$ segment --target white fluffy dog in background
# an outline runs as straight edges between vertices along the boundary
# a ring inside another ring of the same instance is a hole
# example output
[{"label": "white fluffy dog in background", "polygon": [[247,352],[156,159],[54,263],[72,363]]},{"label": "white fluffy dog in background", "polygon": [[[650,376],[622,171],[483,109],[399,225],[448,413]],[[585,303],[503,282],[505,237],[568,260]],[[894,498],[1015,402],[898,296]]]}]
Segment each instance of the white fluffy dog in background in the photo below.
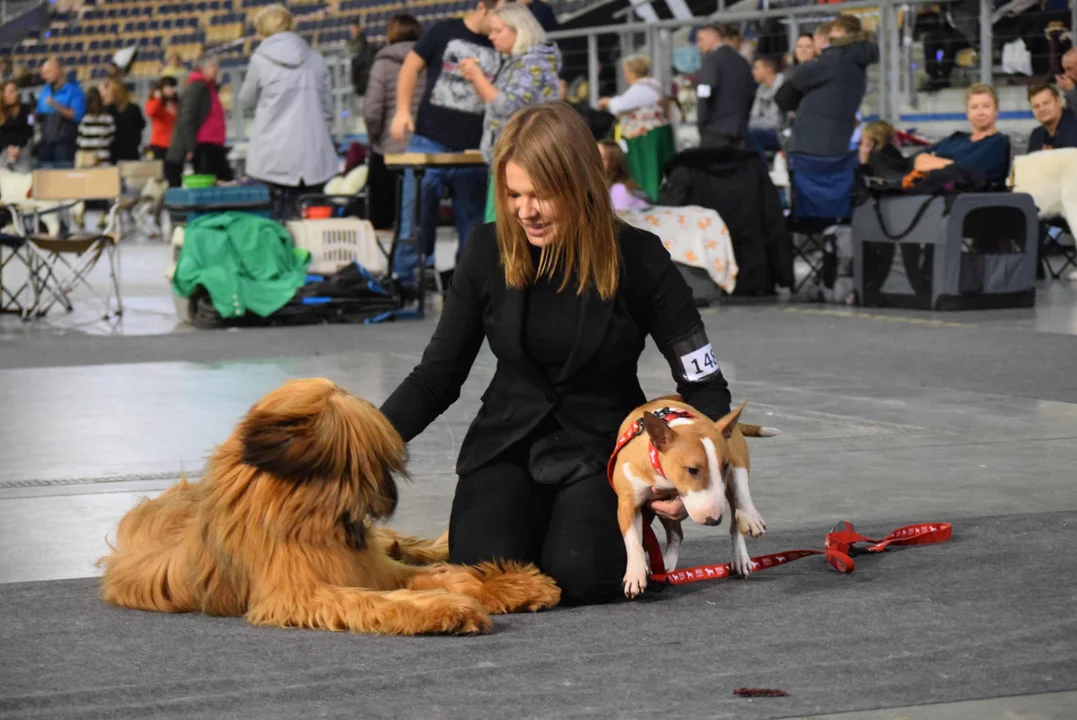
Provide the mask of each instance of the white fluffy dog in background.
[{"label": "white fluffy dog in background", "polygon": [[1013,191],[1031,194],[1039,212],[1040,218],[1063,217],[1071,228],[1077,230],[1077,148],[1060,149],[1040,151],[1013,158]]}]

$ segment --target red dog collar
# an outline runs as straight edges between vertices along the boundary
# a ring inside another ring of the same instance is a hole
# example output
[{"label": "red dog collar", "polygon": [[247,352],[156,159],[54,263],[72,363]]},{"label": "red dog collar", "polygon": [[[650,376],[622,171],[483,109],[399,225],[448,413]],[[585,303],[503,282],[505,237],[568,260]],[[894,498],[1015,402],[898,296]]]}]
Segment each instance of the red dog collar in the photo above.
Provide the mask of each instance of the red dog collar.
[{"label": "red dog collar", "polygon": [[[644,421],[642,416],[618,438],[615,448],[608,462],[607,471],[609,483],[613,486],[613,475],[617,456],[623,447],[644,432]],[[684,410],[669,408],[661,408],[652,413],[659,419],[668,423],[676,419],[698,419],[695,415]],[[652,467],[659,477],[665,478],[657,448],[648,439],[648,454]]]}]

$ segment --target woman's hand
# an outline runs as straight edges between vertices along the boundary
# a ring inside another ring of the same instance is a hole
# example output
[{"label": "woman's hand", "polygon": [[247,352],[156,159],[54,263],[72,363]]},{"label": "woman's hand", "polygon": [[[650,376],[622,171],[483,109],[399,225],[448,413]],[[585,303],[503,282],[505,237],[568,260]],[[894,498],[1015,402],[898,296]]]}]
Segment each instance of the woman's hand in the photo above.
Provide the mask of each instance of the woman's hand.
[{"label": "woman's hand", "polygon": [[468,57],[461,60],[458,65],[460,74],[467,80],[474,84],[478,78],[484,77],[482,70],[475,58]]},{"label": "woman's hand", "polygon": [[649,507],[658,515],[669,520],[678,521],[683,521],[689,516],[679,495],[675,496],[671,499],[661,499],[657,498],[648,502]]},{"label": "woman's hand", "polygon": [[597,109],[603,111],[607,111],[609,107],[610,101],[610,97],[603,97],[598,100]]},{"label": "woman's hand", "polygon": [[914,169],[921,172],[928,172],[946,167],[952,164],[952,160],[942,158],[930,153],[921,153],[914,158]]}]

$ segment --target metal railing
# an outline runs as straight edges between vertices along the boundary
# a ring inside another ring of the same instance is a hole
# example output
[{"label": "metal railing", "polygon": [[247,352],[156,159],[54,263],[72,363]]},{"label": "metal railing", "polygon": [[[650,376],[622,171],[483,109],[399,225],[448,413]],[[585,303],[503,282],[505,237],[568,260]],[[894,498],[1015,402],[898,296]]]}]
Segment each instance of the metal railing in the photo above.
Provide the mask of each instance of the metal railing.
[{"label": "metal railing", "polygon": [[[805,4],[757,10],[721,10],[708,17],[646,21],[640,20],[630,8],[617,14],[624,22],[597,27],[551,33],[549,38],[560,41],[585,39],[586,71],[592,104],[596,103],[601,93],[599,85],[601,69],[613,66],[618,91],[623,90],[623,82],[616,70],[616,59],[639,51],[652,57],[654,75],[668,90],[673,80],[672,50],[676,34],[711,23],[738,25],[759,24],[770,19],[784,23],[791,49],[803,27],[807,31],[843,12],[855,12],[864,20],[871,20],[878,44],[879,62],[869,69],[869,97],[866,102],[873,114],[895,122],[904,111],[919,108],[921,95],[917,72],[927,64],[914,40],[914,27],[918,13],[927,5],[941,5],[944,11],[958,5],[936,0],[853,0],[834,4]],[[978,61],[978,67],[959,66],[959,73],[965,82],[1010,82],[996,68],[995,26],[999,24],[992,0],[980,0],[978,17],[964,24],[978,28],[978,37],[964,37]],[[1077,36],[1077,2],[1070,2],[1067,21],[1071,37]],[[616,51],[603,58],[599,47],[616,37]],[[1022,34],[1019,28],[1010,28],[1007,38],[1018,39]],[[1019,16],[1027,20],[1035,20],[1036,9]],[[1042,29],[1036,28],[1027,39],[1034,41]],[[1043,58],[1036,55],[1033,65],[1044,65]],[[1040,78],[1049,79],[1050,72],[1042,72]]]},{"label": "metal railing", "polygon": [[[596,104],[601,92],[600,81],[604,75],[606,87],[624,89],[618,66],[619,59],[630,53],[645,52],[652,58],[655,76],[668,91],[674,80],[674,48],[687,44],[690,29],[713,23],[747,26],[774,19],[784,25],[791,49],[802,29],[809,30],[843,12],[855,12],[875,30],[879,46],[879,62],[869,68],[869,87],[864,103],[865,115],[876,115],[896,123],[903,112],[916,111],[923,96],[918,85],[918,71],[923,69],[922,52],[913,41],[913,28],[918,11],[933,0],[853,0],[844,3],[784,6],[761,10],[722,10],[709,17],[642,22],[630,16],[622,23],[551,33],[549,38],[560,42],[567,63],[573,62],[583,68],[589,83],[591,104]],[[343,48],[322,48],[332,80],[334,119],[333,134],[341,142],[363,128],[355,114],[358,107],[350,81],[350,59]],[[981,0],[979,17],[966,24],[975,29],[978,24],[978,42],[966,37],[978,57],[978,67],[960,67],[963,82],[979,81],[990,82],[996,77],[993,9],[988,0]],[[247,67],[229,66],[222,69],[221,84],[230,88],[233,102],[228,115],[228,133],[230,144],[244,145],[254,110],[240,108],[238,98]],[[140,106],[146,99],[153,79],[132,80]],[[1077,27],[1077,2],[1070,2],[1069,15],[1070,29]],[[1027,104],[1019,107],[1002,107],[1002,111],[1027,111]]]}]

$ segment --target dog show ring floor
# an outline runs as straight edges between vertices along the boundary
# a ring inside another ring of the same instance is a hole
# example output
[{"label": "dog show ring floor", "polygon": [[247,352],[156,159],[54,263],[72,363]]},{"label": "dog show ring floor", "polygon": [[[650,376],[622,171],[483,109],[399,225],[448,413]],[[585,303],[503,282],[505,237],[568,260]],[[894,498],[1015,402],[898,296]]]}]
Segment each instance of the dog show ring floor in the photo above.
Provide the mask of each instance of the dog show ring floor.
[{"label": "dog show ring floor", "polygon": [[[1077,443],[1077,286],[1041,285],[1036,309],[940,314],[797,305],[735,304],[703,312],[708,333],[737,402],[748,401],[743,420],[780,428],[777,438],[752,440],[752,495],[768,526],[767,536],[747,542],[752,555],[821,546],[828,530],[843,519],[873,538],[913,522],[952,522],[952,541],[858,557],[855,572],[841,575],[818,556],[736,579],[654,589],[634,602],[495,617],[493,632],[484,636],[399,638],[252,627],[239,619],[127,611],[99,600],[96,562],[121,516],[141,497],[156,495],[185,472],[197,477],[206,456],[257,398],[291,377],[325,376],[378,405],[416,364],[437,319],[381,325],[194,331],[176,322],[163,276],[168,249],[149,245],[123,248],[126,312],[122,325],[110,329],[76,313],[31,326],[0,318],[0,718],[836,718],[863,720],[1077,717]],[[456,454],[495,363],[484,347],[457,404],[410,445],[412,482],[402,483],[393,528],[434,538],[446,527],[454,487]],[[679,566],[729,561],[728,531],[688,523]],[[668,366],[651,344],[640,361],[641,382],[650,397],[673,391]],[[784,697],[740,697],[733,692],[745,687],[783,690]]]}]

